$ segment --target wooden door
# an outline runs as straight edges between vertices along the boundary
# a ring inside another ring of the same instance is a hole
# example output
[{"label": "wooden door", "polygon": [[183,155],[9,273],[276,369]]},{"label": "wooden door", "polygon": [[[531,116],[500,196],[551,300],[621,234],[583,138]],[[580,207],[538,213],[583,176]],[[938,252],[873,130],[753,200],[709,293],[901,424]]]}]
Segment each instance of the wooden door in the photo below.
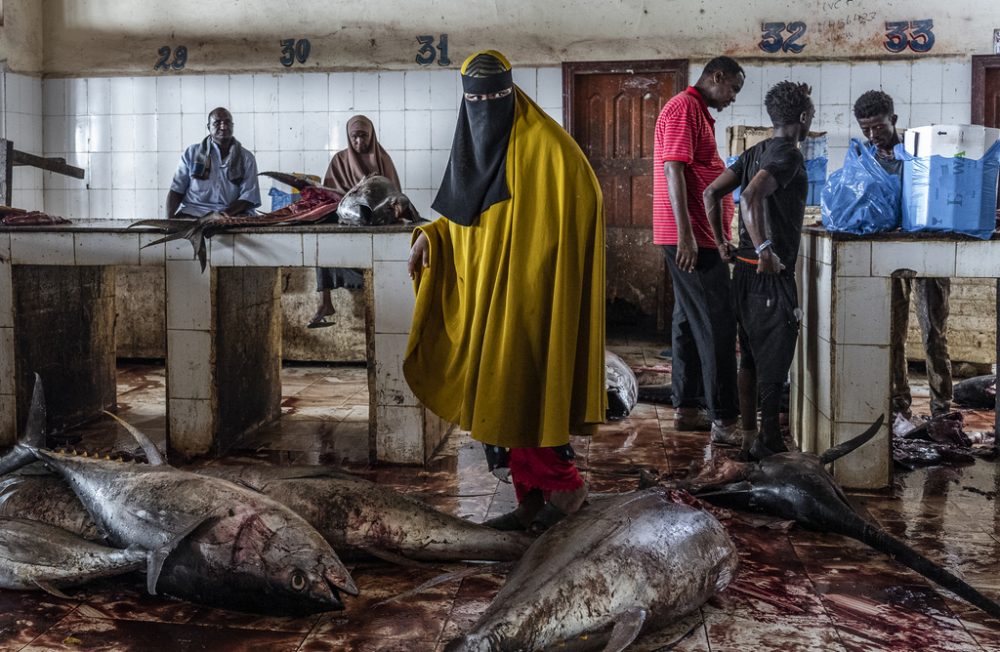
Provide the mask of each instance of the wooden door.
[{"label": "wooden door", "polygon": [[[973,71],[972,76],[972,123],[1000,129],[1000,55],[972,56]],[[1000,209],[1000,195],[998,195],[998,209]]]},{"label": "wooden door", "polygon": [[595,171],[603,190],[607,233],[607,282],[608,320],[610,325],[623,324],[660,329],[669,329],[672,295],[668,275],[660,248],[652,244],[652,207],[654,130],[657,117],[664,104],[687,86],[687,61],[644,61],[640,62],[564,63],[564,123],[584,151]]}]

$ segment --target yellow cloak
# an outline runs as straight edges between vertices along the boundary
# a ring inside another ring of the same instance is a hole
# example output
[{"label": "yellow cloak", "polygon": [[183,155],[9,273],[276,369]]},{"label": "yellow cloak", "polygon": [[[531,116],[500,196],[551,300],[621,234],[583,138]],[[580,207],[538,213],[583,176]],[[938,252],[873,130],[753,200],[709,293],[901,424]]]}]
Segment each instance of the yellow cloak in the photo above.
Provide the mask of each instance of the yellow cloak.
[{"label": "yellow cloak", "polygon": [[605,318],[605,268],[602,194],[596,176],[576,142],[516,86],[515,115],[506,158],[506,176],[511,198],[492,205],[471,226],[463,227],[443,218],[419,229],[429,238],[429,268],[423,269],[416,284],[416,305],[402,371],[416,397],[436,414],[470,432],[480,442],[507,447],[545,447],[567,444],[570,434],[589,434],[604,420],[607,402],[604,374]]}]

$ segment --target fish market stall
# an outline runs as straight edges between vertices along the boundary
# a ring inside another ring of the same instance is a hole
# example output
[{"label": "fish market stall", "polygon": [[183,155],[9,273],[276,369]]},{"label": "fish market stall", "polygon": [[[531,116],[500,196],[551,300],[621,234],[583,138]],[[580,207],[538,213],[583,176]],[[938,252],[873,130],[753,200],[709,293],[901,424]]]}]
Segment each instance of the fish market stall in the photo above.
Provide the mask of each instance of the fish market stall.
[{"label": "fish market stall", "polygon": [[[280,267],[349,266],[365,269],[367,294],[366,334],[370,400],[369,449],[373,462],[423,464],[450,426],[423,408],[410,393],[401,372],[413,304],[412,286],[406,272],[411,226],[350,227],[333,224],[270,228],[242,228],[217,235],[208,242],[205,271],[192,255],[191,244],[183,240],[142,248],[160,235],[128,228],[119,220],[81,220],[71,224],[0,229],[0,442],[9,446],[24,427],[34,370],[41,372],[48,388],[50,423],[76,424],[114,405],[114,268],[119,265],[162,266],[166,271],[167,429],[169,449],[184,456],[220,453],[245,432],[280,416]],[[43,287],[62,288],[51,296],[41,291]]]},{"label": "fish market stall", "polygon": [[[994,279],[1000,277],[1000,233],[994,233],[990,239],[975,240],[958,234],[944,233],[889,232],[864,236],[832,233],[816,225],[804,228],[797,272],[800,282],[801,331],[791,374],[791,425],[803,450],[818,452],[848,440],[882,415],[890,416],[890,278],[895,274],[933,277]],[[834,463],[834,474],[840,485],[854,489],[880,489],[890,487],[892,466],[891,419],[887,418],[878,435],[866,447],[867,455],[849,456]]]}]

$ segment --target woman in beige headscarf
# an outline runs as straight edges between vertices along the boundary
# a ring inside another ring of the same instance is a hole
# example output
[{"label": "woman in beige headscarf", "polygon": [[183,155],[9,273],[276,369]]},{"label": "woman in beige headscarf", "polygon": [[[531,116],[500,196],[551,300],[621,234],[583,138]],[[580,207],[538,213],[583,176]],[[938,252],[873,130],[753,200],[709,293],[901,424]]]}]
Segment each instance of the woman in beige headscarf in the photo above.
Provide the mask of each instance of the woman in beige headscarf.
[{"label": "woman in beige headscarf", "polygon": [[[324,177],[324,186],[344,195],[366,175],[375,174],[388,178],[397,189],[401,189],[397,172],[391,158],[378,142],[372,122],[362,114],[351,118],[347,124],[348,146],[334,155]],[[308,325],[309,329],[331,326],[335,323],[325,318],[335,313],[330,291],[339,287],[360,288],[363,284],[363,273],[361,269],[343,268],[327,268],[317,267],[317,291],[322,297],[316,313]]]}]

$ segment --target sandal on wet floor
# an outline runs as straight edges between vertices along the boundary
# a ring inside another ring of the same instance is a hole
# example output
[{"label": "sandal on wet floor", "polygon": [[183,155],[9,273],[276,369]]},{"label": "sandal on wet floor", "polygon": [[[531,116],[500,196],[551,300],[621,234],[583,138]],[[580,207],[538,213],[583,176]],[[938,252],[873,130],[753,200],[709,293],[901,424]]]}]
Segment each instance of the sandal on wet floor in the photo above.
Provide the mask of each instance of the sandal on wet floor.
[{"label": "sandal on wet floor", "polygon": [[306,327],[312,329],[329,327],[336,325],[332,318],[334,315],[315,315]]},{"label": "sandal on wet floor", "polygon": [[540,534],[547,530],[568,515],[549,501],[539,510],[528,529],[533,534]]},{"label": "sandal on wet floor", "polygon": [[516,510],[515,510],[482,522],[482,525],[501,531],[523,531],[527,529],[519,517]]}]

